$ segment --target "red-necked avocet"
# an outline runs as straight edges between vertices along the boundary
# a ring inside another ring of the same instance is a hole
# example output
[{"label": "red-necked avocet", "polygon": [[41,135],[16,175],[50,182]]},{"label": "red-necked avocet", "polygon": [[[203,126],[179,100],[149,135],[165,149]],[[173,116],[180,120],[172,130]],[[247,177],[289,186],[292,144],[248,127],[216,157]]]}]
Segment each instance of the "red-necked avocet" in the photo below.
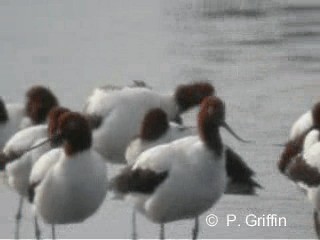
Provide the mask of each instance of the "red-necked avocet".
[{"label": "red-necked avocet", "polygon": [[93,131],[93,147],[108,160],[115,163],[125,163],[125,151],[128,144],[139,132],[140,125],[147,111],[153,108],[161,108],[166,112],[170,120],[181,121],[180,114],[201,103],[204,98],[214,94],[214,88],[210,83],[202,82],[183,85],[178,86],[173,94],[161,94],[147,88],[137,87],[139,88],[126,87],[119,89],[114,89],[107,91],[104,89],[96,89],[91,97],[89,97],[84,113],[101,118],[100,126]]},{"label": "red-necked avocet", "polygon": [[320,133],[318,129],[314,129],[308,133],[305,139],[303,152],[295,157],[290,163],[286,169],[286,173],[290,179],[297,183],[305,192],[308,198],[313,205],[314,209],[314,223],[315,228],[318,238],[320,238]]},{"label": "red-necked avocet", "polygon": [[[188,127],[168,121],[166,113],[161,108],[155,108],[147,112],[142,122],[139,136],[128,145],[126,152],[126,159],[129,165],[133,165],[140,154],[150,148],[163,144],[171,142],[178,139],[197,134],[193,127]],[[233,194],[252,195],[256,193],[256,188],[262,188],[253,178],[255,173],[244,161],[239,154],[234,151],[230,147],[226,146],[226,166],[228,183],[225,194]],[[136,219],[135,212],[133,212],[133,232],[132,236],[136,239]]]},{"label": "red-necked avocet", "polygon": [[59,119],[58,132],[54,139],[60,138],[63,142],[63,148],[58,149],[54,149],[41,156],[32,169],[29,184],[29,199],[34,205],[36,215],[40,215],[45,222],[52,225],[53,238],[55,237],[54,224],[63,224],[78,223],[82,222],[96,212],[103,202],[105,198],[107,189],[107,178],[105,160],[91,148],[92,140],[91,130],[88,122],[80,113],[64,113]]},{"label": "red-necked avocet", "polygon": [[11,188],[15,190],[19,195],[19,205],[16,217],[16,222],[15,239],[19,238],[19,231],[22,214],[22,210],[24,198],[28,196],[29,179],[32,167],[41,155],[48,151],[57,144],[54,142],[48,143],[29,151],[33,146],[37,145],[55,133],[57,127],[59,115],[70,110],[60,107],[55,107],[49,112],[48,125],[42,124],[24,129],[13,135],[5,146],[1,155],[1,163],[0,168],[5,171],[6,180]]},{"label": "red-necked avocet", "polygon": [[160,238],[164,239],[164,224],[169,222],[191,218],[195,219],[195,225],[193,231],[193,239],[197,238],[199,221],[199,216],[214,205],[220,198],[226,189],[227,179],[225,153],[225,147],[222,141],[219,130],[220,127],[225,127],[232,135],[241,140],[231,129],[225,122],[225,107],[223,102],[217,97],[212,96],[204,99],[201,105],[198,117],[198,132],[199,136],[190,136],[165,144],[155,147],[143,152],[138,158],[134,165],[126,168],[117,176],[112,180],[110,188],[119,194],[124,195],[133,201],[137,210],[148,217],[151,221],[161,224]]},{"label": "red-necked avocet", "polygon": [[284,149],[281,155],[278,163],[278,167],[281,173],[285,173],[287,167],[290,163],[298,154],[302,152],[304,140],[307,134],[313,129],[320,129],[320,102],[314,105],[313,108],[301,116],[293,125],[290,132],[289,141],[285,144]]}]

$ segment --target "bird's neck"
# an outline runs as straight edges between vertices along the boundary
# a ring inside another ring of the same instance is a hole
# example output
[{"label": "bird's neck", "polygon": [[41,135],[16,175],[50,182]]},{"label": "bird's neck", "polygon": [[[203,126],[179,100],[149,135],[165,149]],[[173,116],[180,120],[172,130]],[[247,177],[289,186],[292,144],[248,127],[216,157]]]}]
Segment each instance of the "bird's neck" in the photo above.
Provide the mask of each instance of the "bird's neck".
[{"label": "bird's neck", "polygon": [[216,126],[209,125],[205,126],[201,129],[200,127],[200,136],[205,145],[218,156],[222,156],[223,150],[223,145],[221,136],[219,131],[219,127],[217,126]]}]

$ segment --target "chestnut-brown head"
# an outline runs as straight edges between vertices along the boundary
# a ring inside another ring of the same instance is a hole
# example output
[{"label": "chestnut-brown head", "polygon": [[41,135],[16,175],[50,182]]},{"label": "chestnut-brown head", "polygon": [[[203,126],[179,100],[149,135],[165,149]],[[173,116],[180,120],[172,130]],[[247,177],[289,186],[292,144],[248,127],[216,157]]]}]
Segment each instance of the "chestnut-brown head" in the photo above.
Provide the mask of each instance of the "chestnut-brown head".
[{"label": "chestnut-brown head", "polygon": [[140,133],[141,140],[142,139],[148,141],[152,141],[157,139],[160,137],[168,130],[169,126],[167,115],[163,110],[159,108],[155,108],[148,111],[145,116],[142,122]]},{"label": "chestnut-brown head", "polygon": [[[69,109],[62,107],[55,107],[51,109],[48,116],[48,132],[49,138],[50,138],[54,137],[57,133],[58,127],[58,121],[60,117],[63,114],[70,111]],[[51,143],[54,145],[59,145],[62,143],[57,139],[53,138],[53,140]]]},{"label": "chestnut-brown head", "polygon": [[200,109],[198,116],[198,125],[200,137],[204,140],[206,138],[205,136],[208,132],[212,132],[213,130],[217,130],[225,121],[225,106],[221,99],[217,97],[211,96],[213,97],[209,97],[205,98],[201,104]]},{"label": "chestnut-brown head", "polygon": [[320,128],[320,102],[319,102],[315,104],[312,109],[312,113],[314,125],[315,128]]},{"label": "chestnut-brown head", "polygon": [[213,96],[215,94],[215,90],[213,86],[209,83],[205,82],[201,82],[197,83],[183,85],[179,85],[176,89],[175,94],[175,99],[181,113],[186,111],[195,106],[200,104],[203,100],[205,98],[209,96]]},{"label": "chestnut-brown head", "polygon": [[293,159],[302,151],[301,146],[297,145],[298,144],[294,141],[289,141],[286,145],[282,153],[278,162],[278,168],[281,173],[285,173],[285,172],[287,168],[290,164]]},{"label": "chestnut-brown head", "polygon": [[58,106],[58,101],[55,96],[49,89],[42,86],[35,86],[33,87],[27,91],[26,96],[26,115],[31,119],[33,124],[40,124],[46,121],[48,113],[53,107]]},{"label": "chestnut-brown head", "polygon": [[219,132],[219,127],[223,127],[232,135],[237,139],[242,142],[249,142],[244,140],[237,135],[225,121],[225,106],[223,102],[220,98],[214,96],[210,96],[205,98],[201,104],[200,109],[198,116],[198,123],[199,135],[203,142],[210,148],[216,151],[220,156],[222,149],[222,141]]},{"label": "chestnut-brown head", "polygon": [[65,143],[64,148],[67,155],[72,155],[72,154],[86,150],[90,148],[92,143],[92,135],[90,127],[88,122],[83,115],[79,113],[71,112],[67,112],[62,114],[59,118],[58,123],[58,133]]},{"label": "chestnut-brown head", "polygon": [[5,123],[8,119],[8,113],[4,102],[0,97],[0,123]]}]

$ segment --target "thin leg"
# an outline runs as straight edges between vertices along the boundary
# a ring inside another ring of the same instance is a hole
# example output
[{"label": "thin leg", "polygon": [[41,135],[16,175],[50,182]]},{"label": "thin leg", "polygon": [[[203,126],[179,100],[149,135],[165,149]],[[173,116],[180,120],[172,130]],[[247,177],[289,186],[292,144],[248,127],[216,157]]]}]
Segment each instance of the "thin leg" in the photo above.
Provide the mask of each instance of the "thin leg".
[{"label": "thin leg", "polygon": [[198,216],[195,218],[194,227],[192,231],[192,239],[195,240],[197,239],[199,231],[199,218]]},{"label": "thin leg", "polygon": [[35,232],[35,238],[38,240],[41,238],[41,234],[38,222],[37,216],[34,217]]},{"label": "thin leg", "polygon": [[165,238],[165,227],[163,223],[161,223],[160,226],[160,238],[158,239],[164,240]]},{"label": "thin leg", "polygon": [[55,224],[51,224],[52,235],[52,239],[56,239],[55,226]]},{"label": "thin leg", "polygon": [[314,224],[316,232],[318,238],[320,239],[320,227],[319,216],[317,210],[314,210]]},{"label": "thin leg", "polygon": [[137,228],[136,223],[136,211],[137,210],[133,209],[132,216],[132,239],[135,240],[137,239],[137,235],[136,226]]},{"label": "thin leg", "polygon": [[22,196],[20,196],[18,210],[15,217],[16,218],[15,231],[15,239],[19,239],[20,237],[20,225],[22,216],[22,212],[23,204],[24,200]]}]

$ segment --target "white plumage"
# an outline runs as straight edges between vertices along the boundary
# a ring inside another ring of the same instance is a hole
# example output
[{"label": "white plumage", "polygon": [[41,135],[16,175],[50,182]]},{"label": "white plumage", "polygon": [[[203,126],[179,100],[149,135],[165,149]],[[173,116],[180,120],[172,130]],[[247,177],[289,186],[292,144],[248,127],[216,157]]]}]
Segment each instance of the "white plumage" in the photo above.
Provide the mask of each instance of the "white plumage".
[{"label": "white plumage", "polygon": [[[318,141],[310,146],[304,153],[303,155],[303,159],[305,159],[306,164],[312,167],[317,170],[317,171],[320,176],[320,140],[318,137]],[[311,202],[316,210],[320,212],[320,184],[316,185],[318,186],[308,186],[304,185],[307,190],[307,194],[308,198]],[[317,134],[319,138],[319,131],[317,130],[313,130],[313,134],[315,135],[311,137],[313,137]]]},{"label": "white plumage", "polygon": [[173,221],[181,219],[192,218],[199,215],[208,209],[219,200],[225,190],[226,180],[225,162],[224,155],[217,156],[206,148],[197,136],[191,136],[148,150],[141,154],[132,169],[148,169],[158,173],[169,171],[169,176],[156,190],[153,194],[146,198],[145,194],[132,194],[131,198],[139,204],[137,208],[155,222],[161,223]]},{"label": "white plumage", "polygon": [[319,137],[320,133],[319,130],[314,129],[310,131],[306,136],[304,140],[303,148],[303,152],[305,152],[305,153],[309,151],[309,150],[314,144],[318,143],[320,138]]},{"label": "white plumage", "polygon": [[312,113],[313,112],[309,111],[305,113],[298,118],[293,125],[290,131],[289,138],[291,140],[295,139],[302,134],[313,125]]},{"label": "white plumage", "polygon": [[91,150],[79,153],[74,156],[66,156],[62,149],[54,149],[43,155],[37,162],[32,170],[30,178],[30,185],[41,182],[35,189],[35,194],[34,203],[37,213],[41,215],[45,222],[53,224],[76,223],[81,222],[93,214],[101,204],[105,197],[106,193],[107,180],[106,175],[105,164],[103,160],[98,154]]},{"label": "white plumage", "polygon": [[40,125],[29,127],[25,129],[21,130],[15,134],[8,140],[3,149],[3,153],[7,155],[15,154],[16,155],[25,152],[25,150],[29,149],[37,140],[48,137],[48,128],[46,124],[41,124],[43,125]]}]

